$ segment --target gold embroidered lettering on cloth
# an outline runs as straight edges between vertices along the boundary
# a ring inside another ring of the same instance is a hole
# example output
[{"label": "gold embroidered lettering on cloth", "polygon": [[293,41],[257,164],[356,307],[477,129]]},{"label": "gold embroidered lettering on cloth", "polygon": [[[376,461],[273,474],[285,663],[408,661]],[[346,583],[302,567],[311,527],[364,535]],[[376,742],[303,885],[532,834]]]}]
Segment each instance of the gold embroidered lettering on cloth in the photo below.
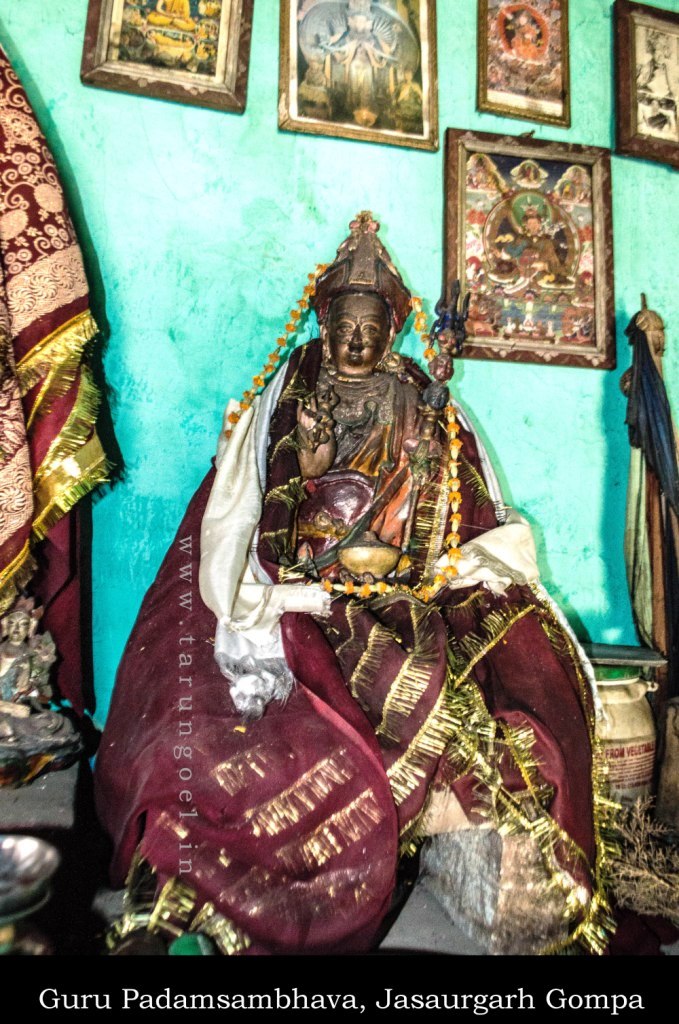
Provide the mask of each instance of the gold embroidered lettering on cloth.
[{"label": "gold embroidered lettering on cloth", "polygon": [[354,669],[349,681],[349,688],[351,693],[364,709],[368,709],[371,692],[374,686],[374,679],[381,673],[384,655],[394,639],[392,631],[378,622],[372,628],[364,651]]},{"label": "gold embroidered lettering on cloth", "polygon": [[265,746],[262,744],[236,755],[212,769],[211,774],[220,787],[226,790],[229,796],[234,796],[253,781],[247,776],[252,773],[259,779],[265,778],[268,770],[272,767],[271,759],[267,755]]},{"label": "gold embroidered lettering on cloth", "polygon": [[28,540],[14,559],[0,571],[0,615],[10,608],[21,588],[27,584],[36,568],[36,564],[30,552]]},{"label": "gold embroidered lettering on cloth", "polygon": [[206,935],[212,939],[220,953],[231,956],[241,953],[250,947],[252,941],[247,934],[239,928],[230,920],[215,910],[214,905],[210,902],[206,902],[198,912],[192,922],[189,930]]},{"label": "gold embroidered lettering on cloth", "polygon": [[32,348],[19,362],[16,370],[21,392],[24,396],[42,380],[42,385],[32,407],[27,423],[28,430],[36,418],[47,414],[54,399],[65,395],[75,383],[82,358],[88,345],[97,336],[98,328],[88,309],[57,329]]},{"label": "gold embroidered lettering on cloth", "polygon": [[331,792],[354,777],[355,771],[347,755],[346,749],[342,748],[333,754],[319,761],[299,778],[294,784],[273,798],[247,810],[244,816],[246,821],[251,823],[253,834],[258,837],[265,833],[270,836],[276,836],[292,825],[296,824],[304,817],[315,810]]},{"label": "gold embroidered lettering on cloth", "polygon": [[435,634],[431,630],[427,631],[427,624],[433,609],[411,601],[409,608],[414,636],[413,650],[406,658],[391,686],[383,705],[382,719],[376,730],[376,735],[396,743],[400,737],[399,730],[415,709],[430,683],[432,674],[438,663],[438,647]]},{"label": "gold embroidered lettering on cloth", "polygon": [[275,853],[287,869],[295,873],[317,870],[333,857],[342,853],[351,845],[366,837],[385,817],[370,787],[349,804],[329,817],[311,833],[299,840],[292,841]]}]

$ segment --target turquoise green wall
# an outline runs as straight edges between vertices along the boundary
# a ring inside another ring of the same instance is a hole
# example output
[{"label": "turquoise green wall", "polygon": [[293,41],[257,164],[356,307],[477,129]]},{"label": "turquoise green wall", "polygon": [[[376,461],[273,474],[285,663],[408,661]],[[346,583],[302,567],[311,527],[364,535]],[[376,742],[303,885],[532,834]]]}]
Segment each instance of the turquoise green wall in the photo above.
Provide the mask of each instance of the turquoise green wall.
[{"label": "turquoise green wall", "polygon": [[[105,362],[115,429],[126,467],[125,477],[94,508],[93,572],[95,661],[99,721],[103,721],[121,652],[143,596],[176,529],[186,504],[210,463],[226,398],[239,394],[262,363],[315,263],[331,259],[355,211],[370,207],[382,223],[384,239],[410,286],[433,304],[439,293],[441,269],[442,155],[277,131],[278,5],[274,0],[256,0],[246,114],[238,116],[86,88],[78,80],[87,0],[0,0],[0,37],[23,80],[57,156],[84,244],[97,315],[108,324],[109,338]],[[454,389],[481,425],[509,498],[535,524],[544,579],[581,633],[601,642],[635,642],[621,555],[628,451],[619,378],[631,359],[622,330],[638,307],[642,288],[668,325],[666,372],[675,411],[679,409],[679,294],[676,287],[678,175],[667,167],[633,159],[613,158],[618,370],[613,372],[475,361],[459,363]],[[572,130],[535,126],[535,136],[613,147],[611,3],[607,0],[571,0]],[[440,125],[519,134],[534,126],[475,112],[476,0],[439,0]]]}]

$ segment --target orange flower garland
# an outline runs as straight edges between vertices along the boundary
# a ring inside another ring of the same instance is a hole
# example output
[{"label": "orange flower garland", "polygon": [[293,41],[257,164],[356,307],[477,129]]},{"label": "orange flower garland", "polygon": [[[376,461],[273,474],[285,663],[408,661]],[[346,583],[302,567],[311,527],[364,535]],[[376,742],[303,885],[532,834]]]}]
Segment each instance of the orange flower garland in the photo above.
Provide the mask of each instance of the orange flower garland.
[{"label": "orange flower garland", "polygon": [[267,379],[276,369],[282,355],[294,335],[302,325],[304,316],[309,307],[309,300],[315,291],[316,280],[327,268],[328,264],[318,264],[315,273],[308,275],[309,284],[303,289],[303,296],[296,304],[297,308],[290,311],[289,320],[284,329],[286,333],[276,339],[276,349],[267,355],[267,361],[261,372],[252,377],[252,388],[245,391],[239,404],[239,411],[230,412],[228,418],[231,427],[225,431],[225,438],[230,438],[234,427],[238,422],[244,411],[250,408],[255,397],[265,385]]}]

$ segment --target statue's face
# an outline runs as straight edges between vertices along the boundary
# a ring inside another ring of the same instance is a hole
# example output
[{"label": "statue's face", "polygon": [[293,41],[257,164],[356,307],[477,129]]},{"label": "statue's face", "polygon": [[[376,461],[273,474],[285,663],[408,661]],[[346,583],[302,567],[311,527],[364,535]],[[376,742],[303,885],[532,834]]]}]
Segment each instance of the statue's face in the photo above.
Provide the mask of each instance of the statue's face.
[{"label": "statue's face", "polygon": [[356,377],[370,376],[386,352],[393,339],[393,332],[389,315],[385,304],[377,295],[370,293],[340,295],[331,304],[326,325],[322,328],[322,334],[328,341],[332,361],[341,374]]},{"label": "statue's face", "polygon": [[28,636],[30,628],[30,617],[24,612],[18,611],[9,614],[7,617],[7,633],[10,643],[15,644],[19,644],[24,642]]}]

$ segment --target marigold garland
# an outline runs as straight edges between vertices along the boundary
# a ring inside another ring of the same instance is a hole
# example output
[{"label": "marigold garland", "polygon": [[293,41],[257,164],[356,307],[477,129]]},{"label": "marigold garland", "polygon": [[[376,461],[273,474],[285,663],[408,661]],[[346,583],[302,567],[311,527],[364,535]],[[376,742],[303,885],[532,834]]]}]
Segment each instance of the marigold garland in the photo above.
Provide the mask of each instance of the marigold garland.
[{"label": "marigold garland", "polygon": [[309,309],[309,300],[315,291],[316,280],[327,268],[329,264],[318,264],[315,272],[308,275],[308,282],[303,291],[303,295],[296,303],[297,308],[290,310],[289,320],[284,329],[285,333],[276,339],[276,349],[267,355],[267,361],[261,372],[252,377],[252,387],[244,392],[239,404],[239,411],[232,411],[227,418],[231,426],[225,432],[225,436],[228,440],[232,434],[233,428],[238,422],[245,411],[250,408],[255,397],[264,387],[269,377],[274,373],[286,347],[290,344],[292,337],[303,324],[305,312]]}]

